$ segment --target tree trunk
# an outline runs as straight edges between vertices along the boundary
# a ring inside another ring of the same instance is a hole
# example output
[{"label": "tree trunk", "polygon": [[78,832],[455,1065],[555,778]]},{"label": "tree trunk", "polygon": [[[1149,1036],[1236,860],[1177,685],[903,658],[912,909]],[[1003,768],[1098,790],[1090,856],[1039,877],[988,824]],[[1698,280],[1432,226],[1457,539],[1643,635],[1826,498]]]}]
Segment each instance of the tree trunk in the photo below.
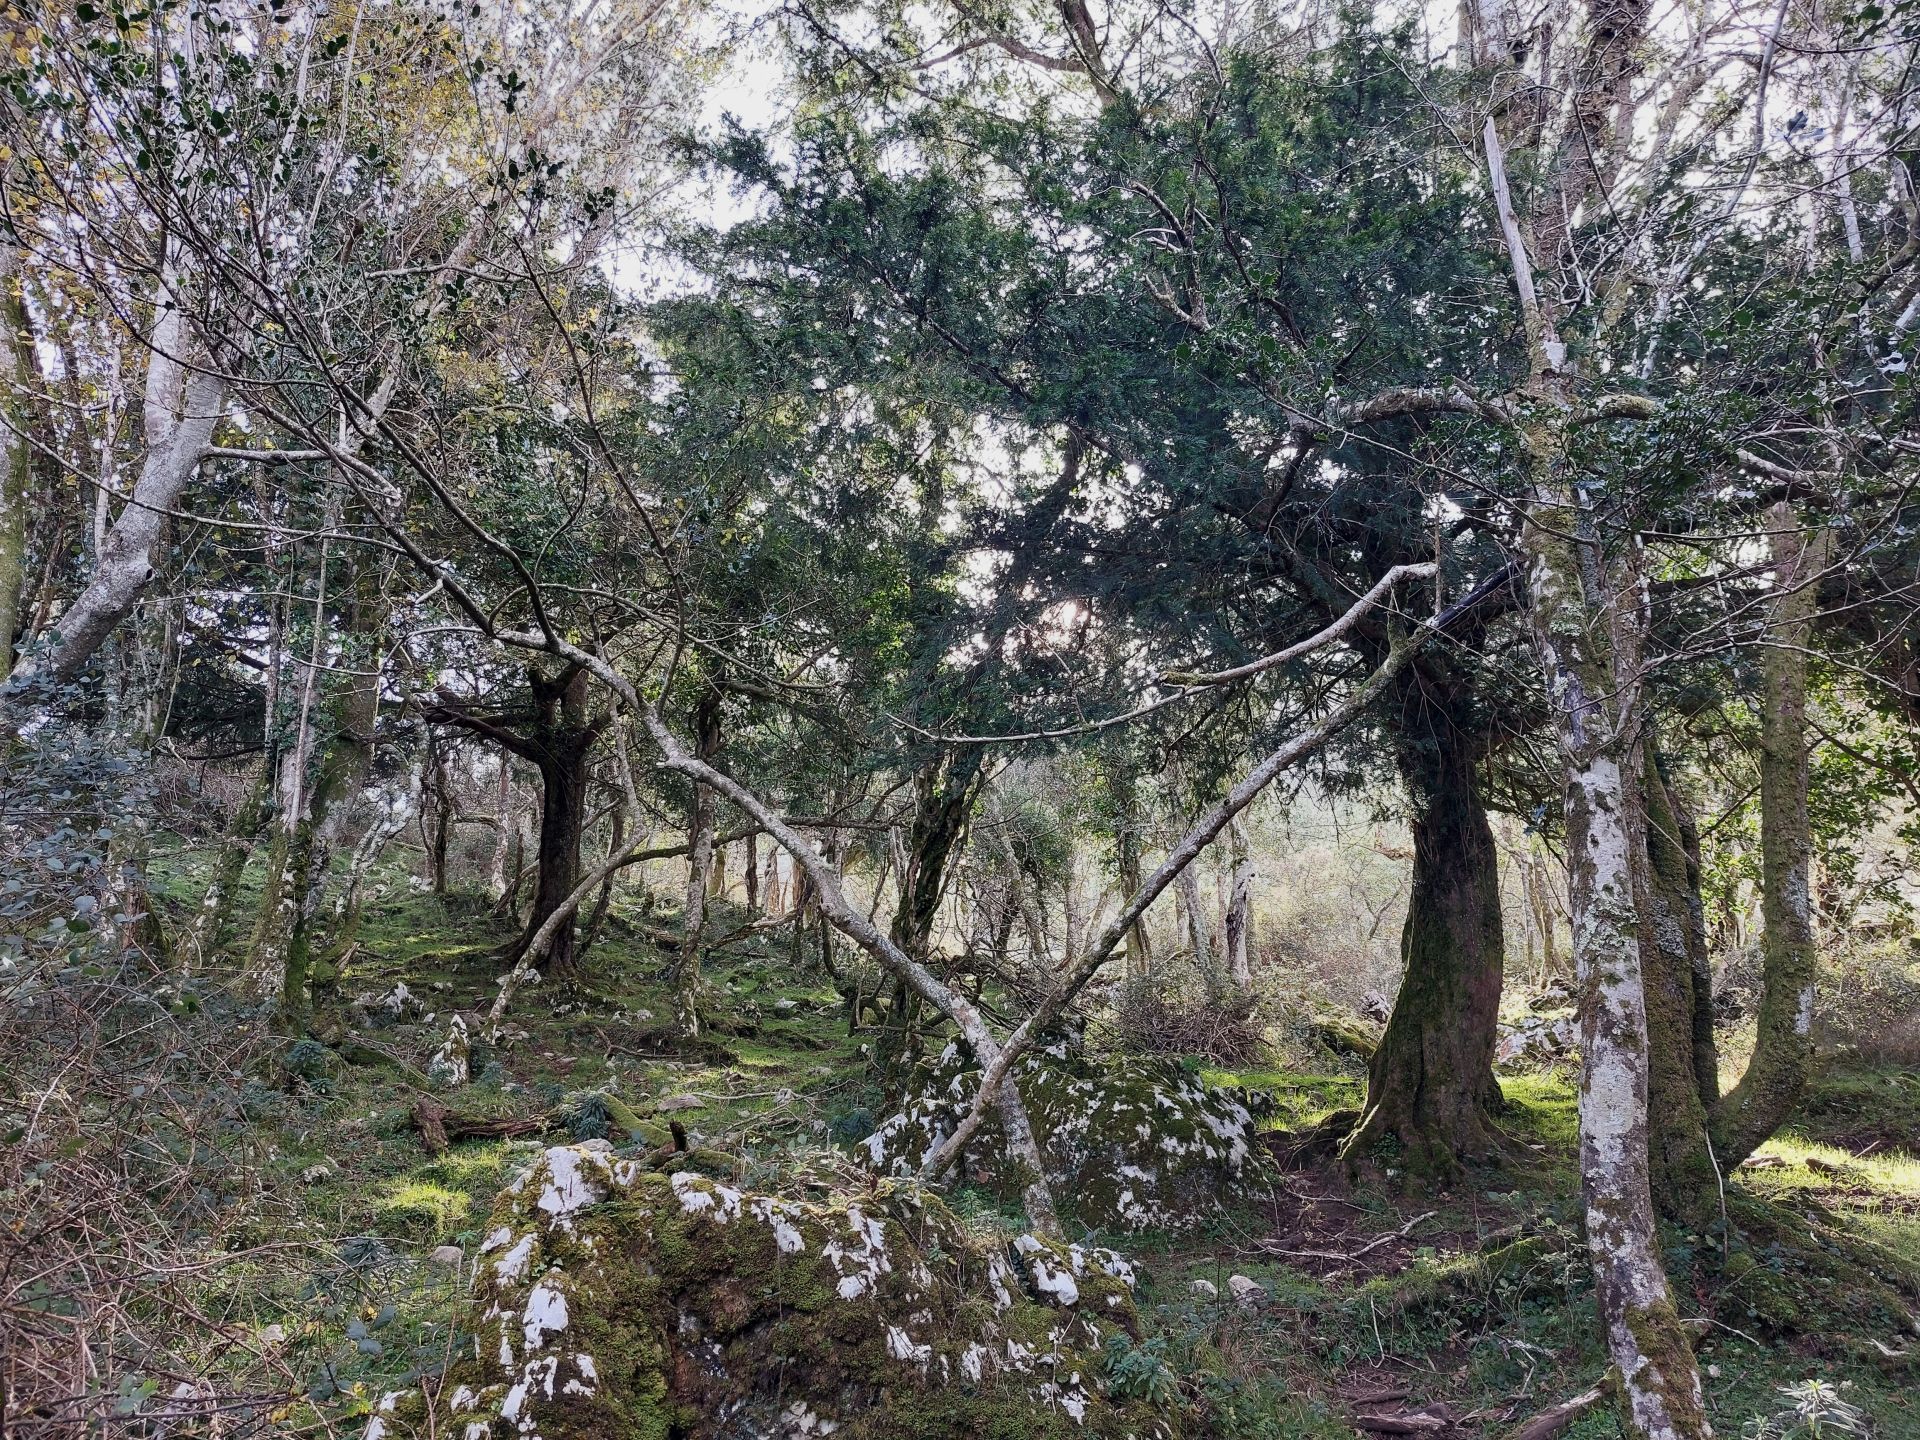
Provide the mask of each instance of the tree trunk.
[{"label": "tree trunk", "polygon": [[[671,969],[674,1034],[682,1039],[694,1039],[700,1031],[698,1008],[700,984],[701,946],[711,879],[716,798],[710,786],[693,781],[687,821],[688,863],[680,945]],[[721,745],[720,691],[710,686],[703,690],[695,711],[696,756],[710,764]]]},{"label": "tree trunk", "polygon": [[1648,1157],[1648,1023],[1634,870],[1646,844],[1637,745],[1642,617],[1637,566],[1611,564],[1594,527],[1588,494],[1567,483],[1564,433],[1549,420],[1526,433],[1536,492],[1523,532],[1535,639],[1565,770],[1570,904],[1580,1002],[1582,1066],[1578,1106],[1586,1236],[1604,1339],[1622,1383],[1622,1420],[1635,1440],[1679,1440],[1710,1435],[1697,1365],[1662,1266],[1655,1226]]},{"label": "tree trunk", "polygon": [[[1504,937],[1495,840],[1475,784],[1473,765],[1482,742],[1444,709],[1424,703],[1406,706],[1407,713],[1436,716],[1427,736],[1411,736],[1399,748],[1399,763],[1414,802],[1414,852],[1410,900],[1402,935],[1403,979],[1386,1031],[1369,1064],[1368,1093],[1361,1121],[1342,1150],[1355,1160],[1384,1138],[1397,1140],[1404,1166],[1417,1173],[1452,1175],[1464,1162],[1489,1160],[1499,1153],[1499,1138],[1490,1118],[1502,1102],[1492,1068],[1503,974]],[[1434,690],[1423,684],[1419,696],[1430,701]]]},{"label": "tree trunk", "polygon": [[1537,854],[1529,853],[1523,861],[1525,884],[1534,933],[1540,944],[1540,966],[1536,988],[1544,989],[1561,975],[1557,944],[1557,916],[1545,862]]},{"label": "tree trunk", "polygon": [[[980,747],[971,747],[958,752],[945,752],[923,767],[915,778],[915,812],[901,850],[899,897],[889,937],[901,952],[924,964],[953,860],[963,839],[983,777]],[[902,981],[895,988],[895,1001],[878,1048],[881,1070],[888,1073],[913,1057],[918,1043],[914,1032],[921,996]]]},{"label": "tree trunk", "polygon": [[227,826],[213,870],[192,924],[189,947],[193,963],[204,965],[217,954],[227,938],[233,903],[246,863],[255,848],[267,809],[273,769],[269,758],[259,768]]},{"label": "tree trunk", "polygon": [[424,766],[416,758],[403,785],[386,787],[378,798],[373,819],[354,848],[345,881],[332,908],[333,920],[329,939],[330,963],[336,981],[349,963],[356,947],[366,877],[388,843],[405,829],[419,806]]},{"label": "tree trunk", "polygon": [[512,764],[509,755],[502,754],[496,782],[495,813],[495,841],[490,863],[489,882],[490,895],[497,906],[506,896],[508,884],[508,862],[512,839],[510,831],[514,821],[513,805]]},{"label": "tree trunk", "polygon": [[170,517],[212,441],[213,432],[226,407],[227,383],[213,368],[190,368],[183,358],[199,348],[186,319],[187,298],[180,292],[180,278],[170,262],[165,268],[155,299],[156,322],[149,343],[149,361],[143,409],[146,454],[131,496],[107,530],[96,553],[88,583],[58,619],[59,641],[45,657],[18,664],[2,695],[44,678],[62,682],[74,677],[130,611],[154,574],[156,552]]},{"label": "tree trunk", "polygon": [[[1224,934],[1229,975],[1237,991],[1244,997],[1251,997],[1253,991],[1252,954],[1252,890],[1254,871],[1248,836],[1243,823],[1237,817],[1230,827],[1232,866],[1230,888],[1224,926]],[[1124,892],[1130,894],[1138,888],[1137,884]]]},{"label": "tree trunk", "polygon": [[1711,1064],[1712,1031],[1707,1034],[1708,1057],[1701,1056],[1695,1020],[1703,1011],[1697,992],[1706,963],[1703,910],[1698,892],[1698,870],[1688,855],[1679,802],[1650,749],[1646,745],[1642,787],[1645,811],[1645,863],[1636,883],[1642,897],[1640,939],[1644,961],[1648,1032],[1649,1154],[1652,1187],[1663,1212],[1693,1225],[1711,1220],[1718,1202],[1719,1182],[1707,1140],[1707,1092],[1701,1066]]},{"label": "tree trunk", "polygon": [[444,743],[433,746],[428,791],[432,801],[429,824],[425,836],[429,889],[435,897],[444,899],[450,891],[449,854],[453,827],[454,809]]},{"label": "tree trunk", "polygon": [[[1141,853],[1141,835],[1138,803],[1134,784],[1129,776],[1119,787],[1115,842],[1117,875],[1122,893],[1130,895],[1138,891],[1142,882]],[[1125,942],[1125,972],[1129,980],[1137,984],[1145,981],[1152,972],[1151,944],[1142,918],[1129,927]],[[1010,883],[1017,886],[1021,878],[1018,866],[1013,864]],[[1009,846],[1008,855],[1012,865],[1012,852]]]},{"label": "tree trunk", "polygon": [[745,901],[748,911],[758,913],[760,904],[760,883],[759,864],[756,835],[750,833],[745,839],[745,860],[744,865]]},{"label": "tree trunk", "polygon": [[[516,966],[550,917],[564,906],[579,882],[592,749],[610,715],[590,716],[586,670],[570,663],[552,677],[533,664],[525,672],[532,703],[530,711],[491,712],[446,694],[422,707],[429,722],[452,725],[482,737],[535,767],[541,782],[541,819],[536,851],[534,897],[521,933],[504,958]],[[576,917],[571,915],[558,928],[540,959],[556,975],[571,977],[576,959]],[[518,858],[504,898],[509,909],[518,901],[519,867]],[[515,848],[521,844],[516,826]]]},{"label": "tree trunk", "polygon": [[1217,999],[1224,990],[1212,942],[1206,908],[1198,891],[1198,860],[1182,870],[1176,878],[1175,885],[1193,950],[1195,963],[1209,999]]},{"label": "tree trunk", "polygon": [[[615,884],[615,874],[609,870],[600,886],[593,909],[576,944],[576,959],[583,958],[597,938],[609,912]],[[606,860],[610,863],[621,854],[625,847],[626,812],[624,807],[616,807],[612,815]]]},{"label": "tree trunk", "polygon": [[18,246],[0,237],[0,423],[0,494],[0,678],[9,674],[14,666],[16,632],[20,629],[20,609],[25,582],[27,500],[31,470],[29,357],[32,338],[27,322]]},{"label": "tree trunk", "polygon": [[1732,1167],[1753,1153],[1791,1114],[1813,1072],[1815,1057],[1812,1029],[1817,961],[1810,886],[1811,830],[1808,806],[1809,764],[1805,732],[1808,671],[1806,649],[1818,608],[1817,584],[1825,565],[1824,536],[1809,538],[1786,500],[1769,510],[1775,588],[1763,661],[1764,692],[1761,743],[1762,993],[1753,1055],[1743,1076],[1714,1113],[1713,1132],[1720,1163]]},{"label": "tree trunk", "polygon": [[[589,751],[580,744],[555,744],[536,763],[541,778],[541,822],[536,855],[534,894],[520,948],[521,952],[548,917],[565,902],[579,882],[589,776]],[[550,974],[572,976],[576,962],[576,924],[570,920],[556,932],[545,958]]]}]

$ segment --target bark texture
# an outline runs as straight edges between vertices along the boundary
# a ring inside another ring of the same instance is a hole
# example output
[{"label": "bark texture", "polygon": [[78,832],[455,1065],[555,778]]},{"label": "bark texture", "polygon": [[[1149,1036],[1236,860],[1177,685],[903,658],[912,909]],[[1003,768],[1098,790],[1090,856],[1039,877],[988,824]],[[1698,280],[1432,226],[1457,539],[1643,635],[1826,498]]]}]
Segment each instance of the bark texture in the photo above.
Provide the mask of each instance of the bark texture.
[{"label": "bark texture", "polygon": [[1536,484],[1525,533],[1536,639],[1565,768],[1569,893],[1581,1018],[1580,1161],[1588,1248],[1607,1350],[1622,1378],[1622,1417],[1631,1435],[1649,1440],[1686,1440],[1710,1435],[1696,1362],[1675,1308],[1657,1244],[1649,1168],[1647,1059],[1649,1035],[1635,860],[1646,848],[1636,736],[1641,628],[1639,577],[1631,563],[1605,554],[1582,495],[1564,479],[1564,435],[1550,423],[1528,435]]},{"label": "bark texture", "polygon": [[1417,1173],[1452,1174],[1465,1162],[1493,1159],[1500,1141],[1490,1118],[1502,1102],[1493,1067],[1504,962],[1504,938],[1495,841],[1473,774],[1483,742],[1416,682],[1403,709],[1406,725],[1424,728],[1399,747],[1399,763],[1414,803],[1412,885],[1402,940],[1403,981],[1385,1032],[1369,1063],[1368,1094],[1360,1122],[1343,1149],[1354,1160],[1386,1139],[1398,1142],[1402,1164]]},{"label": "bark texture", "polygon": [[1721,1163],[1730,1167],[1751,1154],[1789,1117],[1812,1072],[1815,1059],[1812,1031],[1816,958],[1810,882],[1811,830],[1808,807],[1809,768],[1806,729],[1808,665],[1806,651],[1817,610],[1817,580],[1824,567],[1824,546],[1809,538],[1785,500],[1769,511],[1775,590],[1763,659],[1764,691],[1760,759],[1763,983],[1754,1052],[1745,1073],[1714,1115],[1714,1139]]},{"label": "bark texture", "polygon": [[[1714,1051],[1711,1024],[1710,988],[1697,859],[1690,855],[1683,806],[1649,748],[1643,761],[1642,790],[1645,818],[1644,869],[1636,879],[1642,899],[1640,928],[1648,1015],[1649,1155],[1653,1190],[1663,1212],[1690,1223],[1705,1223],[1716,1211],[1720,1184],[1707,1136],[1708,1108],[1713,1100]],[[1708,1022],[1704,1042],[1696,1024],[1703,1015]]]},{"label": "bark texture", "polygon": [[0,237],[0,423],[0,492],[0,678],[12,671],[25,580],[27,499],[31,464],[29,401],[29,348],[32,342],[22,297],[18,247]]},{"label": "bark texture", "polygon": [[[689,854],[679,949],[670,971],[674,1033],[684,1040],[697,1037],[700,1027],[698,1008],[702,942],[713,859],[716,794],[710,786],[697,782],[692,783],[687,823]],[[720,691],[710,686],[701,695],[694,716],[696,754],[703,762],[713,763],[721,744]]]}]

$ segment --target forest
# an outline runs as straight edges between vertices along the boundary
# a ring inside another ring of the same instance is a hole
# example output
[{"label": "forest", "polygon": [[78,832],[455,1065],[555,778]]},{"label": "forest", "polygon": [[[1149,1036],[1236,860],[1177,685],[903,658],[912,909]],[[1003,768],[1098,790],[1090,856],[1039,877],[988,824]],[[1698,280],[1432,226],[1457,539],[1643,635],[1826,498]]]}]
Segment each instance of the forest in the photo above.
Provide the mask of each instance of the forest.
[{"label": "forest", "polygon": [[0,0],[0,1440],[341,1437],[357,1440],[1707,1440],[1920,1439],[1920,0]]}]

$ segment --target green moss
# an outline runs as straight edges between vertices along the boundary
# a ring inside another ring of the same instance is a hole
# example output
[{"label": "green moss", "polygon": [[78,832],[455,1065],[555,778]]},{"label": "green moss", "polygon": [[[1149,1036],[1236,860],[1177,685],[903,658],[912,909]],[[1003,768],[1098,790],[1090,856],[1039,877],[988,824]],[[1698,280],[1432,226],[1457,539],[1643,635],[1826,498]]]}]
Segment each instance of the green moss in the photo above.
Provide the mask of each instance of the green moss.
[{"label": "green moss", "polygon": [[469,1195],[426,1180],[410,1179],[390,1183],[373,1205],[373,1212],[387,1233],[411,1239],[436,1243],[444,1242],[464,1227],[474,1204]]},{"label": "green moss", "polygon": [[[602,1148],[557,1147],[504,1194],[488,1224],[472,1318],[478,1354],[457,1364],[442,1388],[470,1402],[451,1419],[462,1424],[531,1417],[547,1440],[606,1435],[712,1434],[715,1421],[776,1429],[787,1406],[803,1403],[850,1434],[1120,1434],[1118,1408],[1098,1393],[1096,1360],[1105,1338],[1137,1327],[1130,1291],[1105,1253],[1023,1239],[1017,1268],[996,1242],[976,1238],[920,1187],[883,1182],[870,1191],[806,1203],[746,1192],[689,1171],[665,1174]],[[1061,1429],[1069,1408],[1085,1410],[1089,1428]],[[769,1374],[782,1377],[777,1398],[763,1388]],[[1078,1284],[1077,1300],[1062,1309],[1056,1302]],[[541,1316],[563,1318],[550,1337]],[[1020,1415],[1029,1430],[1005,1429]]]}]

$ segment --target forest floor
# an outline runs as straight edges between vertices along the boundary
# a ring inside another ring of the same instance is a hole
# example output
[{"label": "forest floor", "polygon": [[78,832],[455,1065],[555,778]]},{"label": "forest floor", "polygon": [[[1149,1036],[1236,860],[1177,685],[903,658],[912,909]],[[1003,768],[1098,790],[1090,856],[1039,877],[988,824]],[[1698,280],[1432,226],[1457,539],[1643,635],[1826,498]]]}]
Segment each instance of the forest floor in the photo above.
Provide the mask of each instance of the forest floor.
[{"label": "forest floor", "polygon": [[[1139,1263],[1145,1336],[1123,1370],[1130,1383],[1203,1387],[1220,1435],[1272,1439],[1366,1435],[1499,1436],[1593,1385],[1604,1372],[1577,1234],[1573,1092],[1565,1074],[1504,1077],[1516,1163],[1435,1191],[1387,1180],[1354,1187],[1337,1165],[1278,1172],[1208,1228],[1180,1235],[1100,1236]],[[258,1264],[226,1271],[206,1304],[252,1334],[251,1348],[303,1395],[279,1419],[288,1431],[355,1436],[377,1396],[441,1365],[455,1337],[469,1267],[494,1195],[539,1146],[538,1138],[463,1141],[433,1156],[410,1119],[418,1077],[370,1052],[368,1064],[331,1064],[301,1079],[265,1059],[239,1090],[228,1243],[263,1246]],[[1684,1312],[1711,1320],[1700,1346],[1713,1422],[1723,1436],[1785,1403],[1777,1388],[1819,1378],[1874,1416],[1881,1440],[1920,1440],[1920,1336],[1899,1333],[1821,1269],[1832,1243],[1862,1245],[1911,1306],[1920,1265],[1920,1074],[1834,1068],[1791,1126],[1731,1188],[1734,1235],[1666,1234]],[[664,952],[632,934],[608,933],[590,951],[578,995],[524,991],[511,1014],[512,1044],[494,1052],[476,1046],[474,1083],[438,1098],[466,1113],[594,1127],[581,1093],[609,1091],[641,1114],[680,1120],[693,1143],[745,1156],[744,1182],[790,1181],[797,1168],[854,1175],[841,1150],[882,1118],[882,1104],[832,986],[795,975],[783,939],[750,935],[720,948],[709,965],[714,1010],[735,1020],[693,1055],[662,1050]],[[475,905],[400,892],[370,906],[345,994],[383,994],[402,981],[428,1011],[366,1033],[384,1052],[418,1068],[443,1039],[449,1010],[484,1010],[495,996],[502,928]],[[1272,1095],[1271,1125],[1292,1130],[1359,1100],[1357,1076],[1268,1070],[1210,1075]],[[1017,1227],[987,1196],[959,1192],[953,1206],[974,1225]],[[1259,1282],[1271,1299],[1255,1312],[1235,1308],[1227,1281],[1238,1274]],[[1618,1433],[1603,1406],[1563,1432],[1575,1440]]]}]

